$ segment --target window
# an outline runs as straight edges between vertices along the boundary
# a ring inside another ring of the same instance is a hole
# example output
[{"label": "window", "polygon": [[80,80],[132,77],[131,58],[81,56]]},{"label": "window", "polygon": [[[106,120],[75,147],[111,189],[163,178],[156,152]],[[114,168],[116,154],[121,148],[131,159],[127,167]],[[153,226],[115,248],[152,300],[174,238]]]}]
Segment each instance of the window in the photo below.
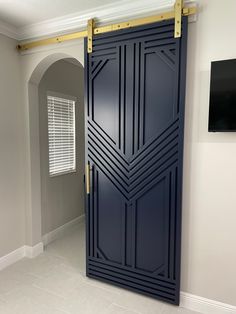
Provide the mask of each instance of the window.
[{"label": "window", "polygon": [[75,119],[75,100],[71,97],[60,97],[54,96],[51,94],[47,96],[48,122],[48,131],[49,153],[49,175],[52,176],[68,173],[76,171],[76,162]]}]

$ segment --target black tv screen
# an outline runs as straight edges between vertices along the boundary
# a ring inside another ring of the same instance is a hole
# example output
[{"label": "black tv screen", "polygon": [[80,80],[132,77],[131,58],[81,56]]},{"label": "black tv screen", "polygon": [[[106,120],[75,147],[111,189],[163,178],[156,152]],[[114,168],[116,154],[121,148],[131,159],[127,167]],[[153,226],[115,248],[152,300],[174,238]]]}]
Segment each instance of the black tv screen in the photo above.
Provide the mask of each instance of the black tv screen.
[{"label": "black tv screen", "polygon": [[211,72],[210,95],[209,122],[208,130],[211,132],[232,132],[236,131],[236,58],[231,60],[217,61],[211,63]]}]

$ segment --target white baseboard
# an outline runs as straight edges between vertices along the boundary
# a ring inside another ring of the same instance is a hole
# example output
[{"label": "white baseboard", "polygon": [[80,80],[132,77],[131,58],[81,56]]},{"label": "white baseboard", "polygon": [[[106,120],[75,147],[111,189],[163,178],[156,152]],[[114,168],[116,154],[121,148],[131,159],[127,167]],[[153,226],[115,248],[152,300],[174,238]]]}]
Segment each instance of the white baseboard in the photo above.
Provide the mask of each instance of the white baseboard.
[{"label": "white baseboard", "polygon": [[61,237],[68,229],[76,225],[81,221],[83,220],[85,215],[82,215],[78,217],[61,226],[50,232],[42,236],[42,241],[44,245],[45,246],[57,239]]},{"label": "white baseboard", "polygon": [[205,314],[236,314],[236,306],[234,306],[223,303],[213,300],[198,296],[190,294],[185,292],[181,292],[180,301],[180,306],[187,309]]},{"label": "white baseboard", "polygon": [[39,243],[33,247],[29,246],[25,246],[25,257],[32,258],[33,258],[41,254],[42,252],[43,254],[44,247],[43,242],[41,242]]},{"label": "white baseboard", "polygon": [[15,263],[25,257],[32,258],[33,258],[43,253],[44,247],[44,245],[46,245],[63,235],[64,232],[71,227],[77,224],[84,219],[84,215],[82,215],[60,227],[47,234],[42,237],[42,242],[39,243],[32,247],[27,245],[25,245],[6,255],[2,257],[0,257],[0,271],[9,266]]},{"label": "white baseboard", "polygon": [[0,258],[0,270],[1,270],[7,267],[21,259],[25,256],[24,253],[25,255],[24,247],[20,247],[14,251]]},{"label": "white baseboard", "polygon": [[36,245],[32,247],[30,246],[23,246],[8,254],[0,258],[0,270],[2,270],[7,267],[15,263],[25,257],[32,258],[36,257],[37,256],[43,252],[43,243],[41,242]]}]

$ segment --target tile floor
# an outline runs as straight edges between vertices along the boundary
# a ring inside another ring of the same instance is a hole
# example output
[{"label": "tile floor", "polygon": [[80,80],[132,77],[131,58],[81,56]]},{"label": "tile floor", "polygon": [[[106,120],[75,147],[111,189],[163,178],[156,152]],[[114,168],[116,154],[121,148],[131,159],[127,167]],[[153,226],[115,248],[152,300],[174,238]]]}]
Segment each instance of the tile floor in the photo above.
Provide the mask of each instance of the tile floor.
[{"label": "tile floor", "polygon": [[5,314],[118,314],[194,314],[194,312],[168,305],[153,299],[86,278],[85,273],[85,256],[84,223],[82,222],[77,226],[75,226],[66,232],[63,237],[48,245],[44,253],[34,259],[24,259],[0,272],[0,313]]}]

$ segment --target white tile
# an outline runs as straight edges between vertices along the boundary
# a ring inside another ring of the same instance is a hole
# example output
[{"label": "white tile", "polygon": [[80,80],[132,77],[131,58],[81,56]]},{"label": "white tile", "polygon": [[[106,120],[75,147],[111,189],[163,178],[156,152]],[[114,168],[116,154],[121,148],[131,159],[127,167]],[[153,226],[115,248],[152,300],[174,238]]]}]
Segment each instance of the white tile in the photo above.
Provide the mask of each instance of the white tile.
[{"label": "white tile", "polygon": [[71,266],[81,271],[79,272],[85,273],[85,229],[84,224],[80,223],[79,225],[73,227],[71,230],[64,234],[64,237],[55,241],[46,247],[46,252],[50,254],[64,259],[64,262]]},{"label": "white tile", "polygon": [[0,302],[0,314],[13,314],[12,310],[10,313],[10,310],[6,303],[1,301]]},{"label": "white tile", "polygon": [[94,287],[90,287],[89,285],[81,285],[80,288],[73,290],[75,291],[71,294],[70,298],[66,299],[67,303],[65,307],[62,308],[72,314],[90,314],[94,313],[99,314],[104,314],[105,311],[109,306],[112,302],[111,300],[113,300],[112,295],[105,294],[103,290],[102,292],[99,288],[94,289]]},{"label": "white tile", "polygon": [[41,255],[34,259],[24,259],[9,267],[0,273],[0,314],[193,314],[195,313],[181,308],[175,307],[148,297],[147,297],[92,279],[85,277],[85,231],[84,224],[79,224],[64,234],[62,238],[55,241],[47,246],[46,251]]},{"label": "white tile", "polygon": [[43,278],[39,278],[34,282],[34,286],[64,298],[68,298],[70,297],[72,292],[80,285],[84,282],[84,279],[81,274],[74,273],[64,270],[63,267],[58,267],[52,271],[47,277]]},{"label": "white tile", "polygon": [[19,289],[27,284],[33,284],[37,279],[38,278],[34,276],[29,274],[17,271],[11,271],[7,269],[6,269],[1,272],[0,273],[0,296],[3,294],[9,293],[15,290]]},{"label": "white tile", "polygon": [[10,303],[0,304],[0,313],[3,314],[68,314],[70,313],[61,310],[45,306],[46,305],[36,303],[33,299],[21,298],[23,299],[16,301],[18,302]]},{"label": "white tile", "polygon": [[14,291],[7,294],[2,295],[3,300],[9,305],[14,306],[20,304],[21,307],[24,302],[28,304],[32,303],[38,305],[42,305],[46,307],[57,309],[61,309],[64,308],[65,304],[65,299],[47,291],[38,288],[33,286],[34,285],[26,285],[21,287],[21,289],[14,290]]},{"label": "white tile", "polygon": [[122,307],[115,304],[111,304],[107,310],[104,314],[139,314],[142,312],[138,312]]},{"label": "white tile", "polygon": [[9,270],[13,271],[17,271],[27,273],[37,277],[43,277],[53,270],[56,266],[62,264],[62,259],[58,257],[52,256],[46,253],[45,253],[43,254],[42,254],[36,258],[30,259],[26,258],[9,267]]},{"label": "white tile", "polygon": [[122,290],[122,293],[119,300],[116,303],[121,306],[129,309],[135,311],[139,312],[143,314],[161,314],[164,306],[163,302],[158,301],[154,299],[135,293],[124,290]]},{"label": "white tile", "polygon": [[192,311],[176,306],[174,306],[166,304],[165,305],[162,312],[160,313],[163,314],[200,314],[194,311]]},{"label": "white tile", "polygon": [[110,292],[111,292],[115,293],[117,297],[121,296],[123,289],[120,289],[119,287],[103,282],[99,280],[93,279],[86,277],[84,277],[85,282],[93,286],[98,287],[102,289],[107,290]]}]

